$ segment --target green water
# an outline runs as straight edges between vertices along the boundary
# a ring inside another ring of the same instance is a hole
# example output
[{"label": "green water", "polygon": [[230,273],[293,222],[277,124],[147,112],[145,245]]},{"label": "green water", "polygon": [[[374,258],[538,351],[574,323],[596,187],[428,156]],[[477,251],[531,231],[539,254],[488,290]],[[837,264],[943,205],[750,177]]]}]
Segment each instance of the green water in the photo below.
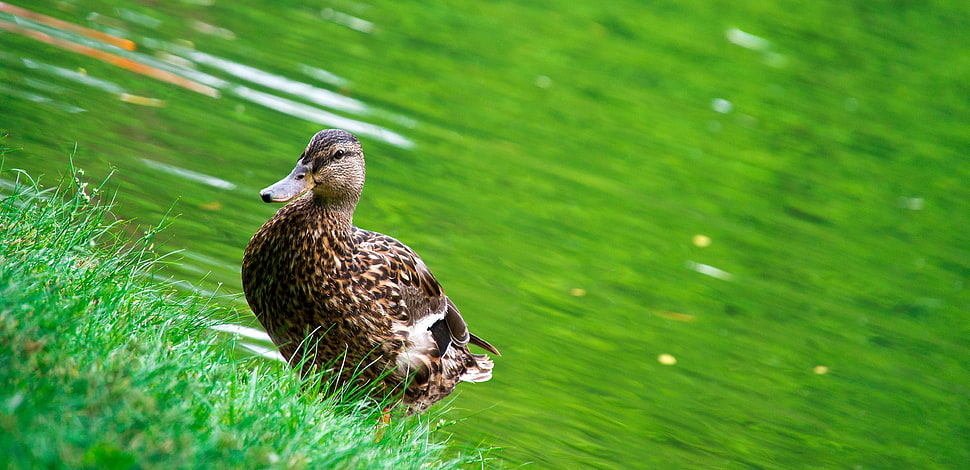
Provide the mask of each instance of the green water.
[{"label": "green water", "polygon": [[[244,245],[276,208],[260,202],[257,191],[287,174],[311,135],[322,127],[353,127],[368,155],[368,181],[355,223],[400,238],[421,253],[476,332],[503,350],[491,383],[462,385],[450,416],[468,418],[449,428],[456,444],[484,442],[499,448],[504,467],[563,468],[962,468],[970,462],[970,297],[966,284],[970,271],[970,131],[970,10],[963,2],[776,2],[618,2],[584,5],[564,1],[471,3],[342,1],[238,6],[235,2],[77,2],[29,2],[32,10],[135,41],[134,60],[168,68],[220,91],[217,99],[7,31],[0,34],[0,127],[9,134],[6,145],[25,149],[4,162],[55,181],[76,146],[75,163],[96,181],[113,169],[123,217],[155,224],[177,199],[175,220],[160,251],[182,250],[166,273],[202,291],[216,290],[240,310],[240,323],[254,325],[240,293],[238,270]],[[0,20],[76,42],[83,39],[1,13]],[[163,108],[122,101],[120,92],[163,101]]]}]

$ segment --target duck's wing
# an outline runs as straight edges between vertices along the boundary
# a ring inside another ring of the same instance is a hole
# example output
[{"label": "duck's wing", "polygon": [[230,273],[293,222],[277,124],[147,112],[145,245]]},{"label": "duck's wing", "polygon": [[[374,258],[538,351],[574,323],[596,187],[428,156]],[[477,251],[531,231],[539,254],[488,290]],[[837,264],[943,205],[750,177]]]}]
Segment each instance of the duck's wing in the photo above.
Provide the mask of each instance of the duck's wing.
[{"label": "duck's wing", "polygon": [[[468,327],[459,310],[449,298],[443,294],[436,297],[429,297],[427,292],[413,286],[403,286],[402,292],[405,303],[409,308],[411,314],[410,331],[414,334],[421,335],[425,329],[430,332],[440,354],[444,355],[450,345],[461,347],[471,344],[478,346],[496,355],[501,355],[495,347],[479,337],[469,332]],[[430,272],[424,264],[420,263],[417,271],[419,276],[423,275],[422,270],[434,279]]]},{"label": "duck's wing", "polygon": [[[394,238],[374,232],[368,232],[366,239],[359,245],[362,255],[368,259],[372,272],[380,272],[386,275],[391,287],[395,287],[403,304],[403,316],[398,320],[406,324],[409,338],[417,345],[436,349],[439,357],[444,355],[450,346],[463,347],[470,343],[497,355],[501,355],[494,346],[469,332],[467,324],[456,306],[445,294],[440,284],[423,261],[414,251]],[[385,292],[380,297],[389,298]],[[394,298],[387,300],[393,304]],[[393,305],[388,310],[395,310]]]}]

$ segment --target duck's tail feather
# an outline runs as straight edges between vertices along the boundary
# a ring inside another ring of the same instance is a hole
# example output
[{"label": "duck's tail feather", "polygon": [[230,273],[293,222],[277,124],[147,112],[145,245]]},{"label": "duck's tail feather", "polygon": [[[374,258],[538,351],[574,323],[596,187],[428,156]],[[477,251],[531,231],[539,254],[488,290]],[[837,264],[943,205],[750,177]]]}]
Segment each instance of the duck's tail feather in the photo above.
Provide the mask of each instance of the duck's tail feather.
[{"label": "duck's tail feather", "polygon": [[493,361],[489,359],[488,355],[469,354],[471,361],[466,361],[466,371],[460,376],[460,381],[467,382],[481,382],[488,381],[492,376]]},{"label": "duck's tail feather", "polygon": [[492,345],[486,341],[474,334],[470,334],[469,343],[482,348],[491,353],[501,357],[501,353]]}]

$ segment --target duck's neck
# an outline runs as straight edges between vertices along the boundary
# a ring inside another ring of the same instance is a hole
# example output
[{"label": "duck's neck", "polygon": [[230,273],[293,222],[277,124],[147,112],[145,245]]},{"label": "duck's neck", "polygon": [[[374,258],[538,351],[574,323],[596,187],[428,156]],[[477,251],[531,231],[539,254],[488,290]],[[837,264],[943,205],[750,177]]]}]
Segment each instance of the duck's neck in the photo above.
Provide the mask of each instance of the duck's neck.
[{"label": "duck's neck", "polygon": [[321,210],[331,213],[344,215],[348,218],[352,218],[353,213],[359,200],[359,194],[338,197],[326,196],[310,192],[309,196],[312,204]]},{"label": "duck's neck", "polygon": [[317,215],[319,224],[319,231],[317,236],[327,243],[336,252],[343,254],[348,254],[352,252],[353,214],[356,206],[357,198],[340,200],[327,199],[316,196],[307,201]]}]

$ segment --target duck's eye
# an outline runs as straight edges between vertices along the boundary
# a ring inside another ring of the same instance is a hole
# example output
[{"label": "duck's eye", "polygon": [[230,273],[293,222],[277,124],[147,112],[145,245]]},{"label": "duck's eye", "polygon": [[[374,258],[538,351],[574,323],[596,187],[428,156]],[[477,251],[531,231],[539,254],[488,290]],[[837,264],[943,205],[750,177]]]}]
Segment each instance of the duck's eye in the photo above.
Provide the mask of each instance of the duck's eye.
[{"label": "duck's eye", "polygon": [[343,149],[338,149],[334,154],[334,158],[336,159],[340,159],[344,157],[345,153],[345,150]]}]

